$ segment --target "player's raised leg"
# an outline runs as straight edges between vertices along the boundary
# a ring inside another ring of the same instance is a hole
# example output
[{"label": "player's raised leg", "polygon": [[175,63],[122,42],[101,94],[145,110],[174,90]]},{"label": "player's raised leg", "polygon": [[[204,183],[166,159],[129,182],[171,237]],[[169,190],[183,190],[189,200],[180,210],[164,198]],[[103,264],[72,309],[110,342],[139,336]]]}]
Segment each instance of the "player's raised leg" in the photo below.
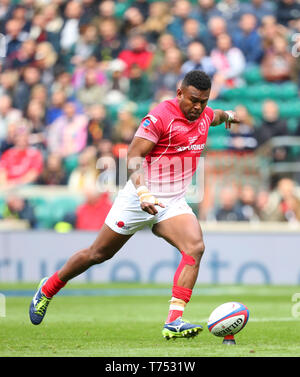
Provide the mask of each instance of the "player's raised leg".
[{"label": "player's raised leg", "polygon": [[29,315],[32,323],[36,325],[40,324],[44,317],[49,303],[53,296],[71,279],[77,276],[85,271],[93,265],[102,263],[107,260],[113,257],[129,239],[132,235],[125,235],[117,233],[104,224],[93,244],[87,248],[79,251],[72,256],[70,258],[60,270],[55,272],[51,277],[42,279],[36,293],[31,302],[29,310]]},{"label": "player's raised leg", "polygon": [[204,245],[202,231],[199,223],[196,217],[192,214],[182,214],[160,222],[153,227],[153,231],[157,236],[161,237],[174,246],[181,252],[182,258],[174,276],[172,292],[172,297],[170,305],[168,317],[164,326],[163,331],[164,337],[168,339],[174,337],[188,337],[197,335],[203,329],[201,325],[190,324],[182,320],[183,311],[186,305],[190,300],[193,288],[197,279],[199,270],[200,263],[204,250]]}]

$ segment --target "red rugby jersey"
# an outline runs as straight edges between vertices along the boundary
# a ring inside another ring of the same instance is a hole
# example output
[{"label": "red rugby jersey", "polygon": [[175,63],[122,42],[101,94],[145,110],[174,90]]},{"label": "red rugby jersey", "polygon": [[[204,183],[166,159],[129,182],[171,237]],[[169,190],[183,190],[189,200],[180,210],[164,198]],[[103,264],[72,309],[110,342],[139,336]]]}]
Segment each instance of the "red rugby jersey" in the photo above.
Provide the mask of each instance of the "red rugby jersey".
[{"label": "red rugby jersey", "polygon": [[177,98],[162,102],[154,108],[143,118],[135,136],[147,139],[155,143],[154,147],[149,154],[145,157],[144,168],[146,181],[149,189],[153,194],[159,197],[171,198],[175,197],[178,198],[184,196],[188,186],[197,167],[201,153],[205,146],[207,138],[209,127],[214,118],[214,112],[210,107],[206,107],[198,119],[194,121],[189,121],[183,114],[179,106]]}]

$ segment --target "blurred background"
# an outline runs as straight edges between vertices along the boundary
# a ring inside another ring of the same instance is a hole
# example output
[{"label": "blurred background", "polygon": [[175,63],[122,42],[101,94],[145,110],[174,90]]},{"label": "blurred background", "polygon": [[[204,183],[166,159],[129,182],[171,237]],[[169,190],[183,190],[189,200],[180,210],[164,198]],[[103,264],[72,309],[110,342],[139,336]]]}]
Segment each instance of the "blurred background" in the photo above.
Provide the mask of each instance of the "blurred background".
[{"label": "blurred background", "polygon": [[[175,1],[91,0],[2,0],[0,6],[0,32],[6,37],[6,57],[1,59],[0,87],[0,225],[3,240],[2,253],[8,252],[7,232],[27,230],[31,236],[39,231],[61,233],[99,230],[111,206],[119,184],[119,166],[141,120],[151,108],[162,100],[175,97],[178,83],[187,72],[194,69],[204,70],[212,79],[213,85],[209,107],[237,111],[242,123],[228,131],[222,126],[210,129],[205,153],[205,178],[204,197],[202,201],[195,196],[187,198],[205,229],[230,231],[256,229],[271,229],[267,224],[276,224],[272,234],[288,229],[299,235],[300,205],[300,0],[179,0]],[[101,157],[101,168],[96,167]]]}]

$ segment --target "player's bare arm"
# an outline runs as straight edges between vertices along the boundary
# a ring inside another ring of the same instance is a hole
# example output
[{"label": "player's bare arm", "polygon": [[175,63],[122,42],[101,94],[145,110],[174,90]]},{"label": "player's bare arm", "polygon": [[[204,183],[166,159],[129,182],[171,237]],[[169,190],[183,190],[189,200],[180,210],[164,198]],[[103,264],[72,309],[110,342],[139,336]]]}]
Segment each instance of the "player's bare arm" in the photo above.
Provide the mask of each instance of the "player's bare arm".
[{"label": "player's bare arm", "polygon": [[129,147],[127,159],[127,167],[128,175],[136,188],[140,199],[141,205],[142,210],[149,213],[149,214],[154,215],[158,212],[154,205],[159,205],[160,207],[164,207],[163,203],[158,202],[156,198],[150,193],[146,185],[143,167],[143,162],[146,155],[152,150],[155,145],[152,141],[135,136]]},{"label": "player's bare arm", "polygon": [[212,123],[211,122],[211,126],[216,126],[220,125],[225,122],[225,126],[226,128],[230,128],[231,127],[231,123],[240,123],[240,121],[237,116],[235,112],[228,110],[230,111],[225,111],[220,109],[216,109],[215,111],[214,109],[214,119]]}]

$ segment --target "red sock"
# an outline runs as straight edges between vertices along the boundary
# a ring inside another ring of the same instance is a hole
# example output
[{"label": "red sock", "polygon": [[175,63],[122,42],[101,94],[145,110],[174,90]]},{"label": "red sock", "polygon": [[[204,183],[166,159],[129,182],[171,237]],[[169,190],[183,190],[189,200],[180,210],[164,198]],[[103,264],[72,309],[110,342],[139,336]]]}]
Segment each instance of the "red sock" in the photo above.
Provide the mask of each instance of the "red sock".
[{"label": "red sock", "polygon": [[58,277],[58,275],[56,271],[46,282],[43,286],[42,289],[42,293],[44,293],[47,298],[51,298],[62,288],[66,285],[66,282],[61,281]]},{"label": "red sock", "polygon": [[178,318],[178,317],[182,317],[185,306],[185,303],[181,300],[177,300],[173,298],[172,298],[169,309],[168,317],[166,321],[166,323],[168,323],[172,322]]}]

